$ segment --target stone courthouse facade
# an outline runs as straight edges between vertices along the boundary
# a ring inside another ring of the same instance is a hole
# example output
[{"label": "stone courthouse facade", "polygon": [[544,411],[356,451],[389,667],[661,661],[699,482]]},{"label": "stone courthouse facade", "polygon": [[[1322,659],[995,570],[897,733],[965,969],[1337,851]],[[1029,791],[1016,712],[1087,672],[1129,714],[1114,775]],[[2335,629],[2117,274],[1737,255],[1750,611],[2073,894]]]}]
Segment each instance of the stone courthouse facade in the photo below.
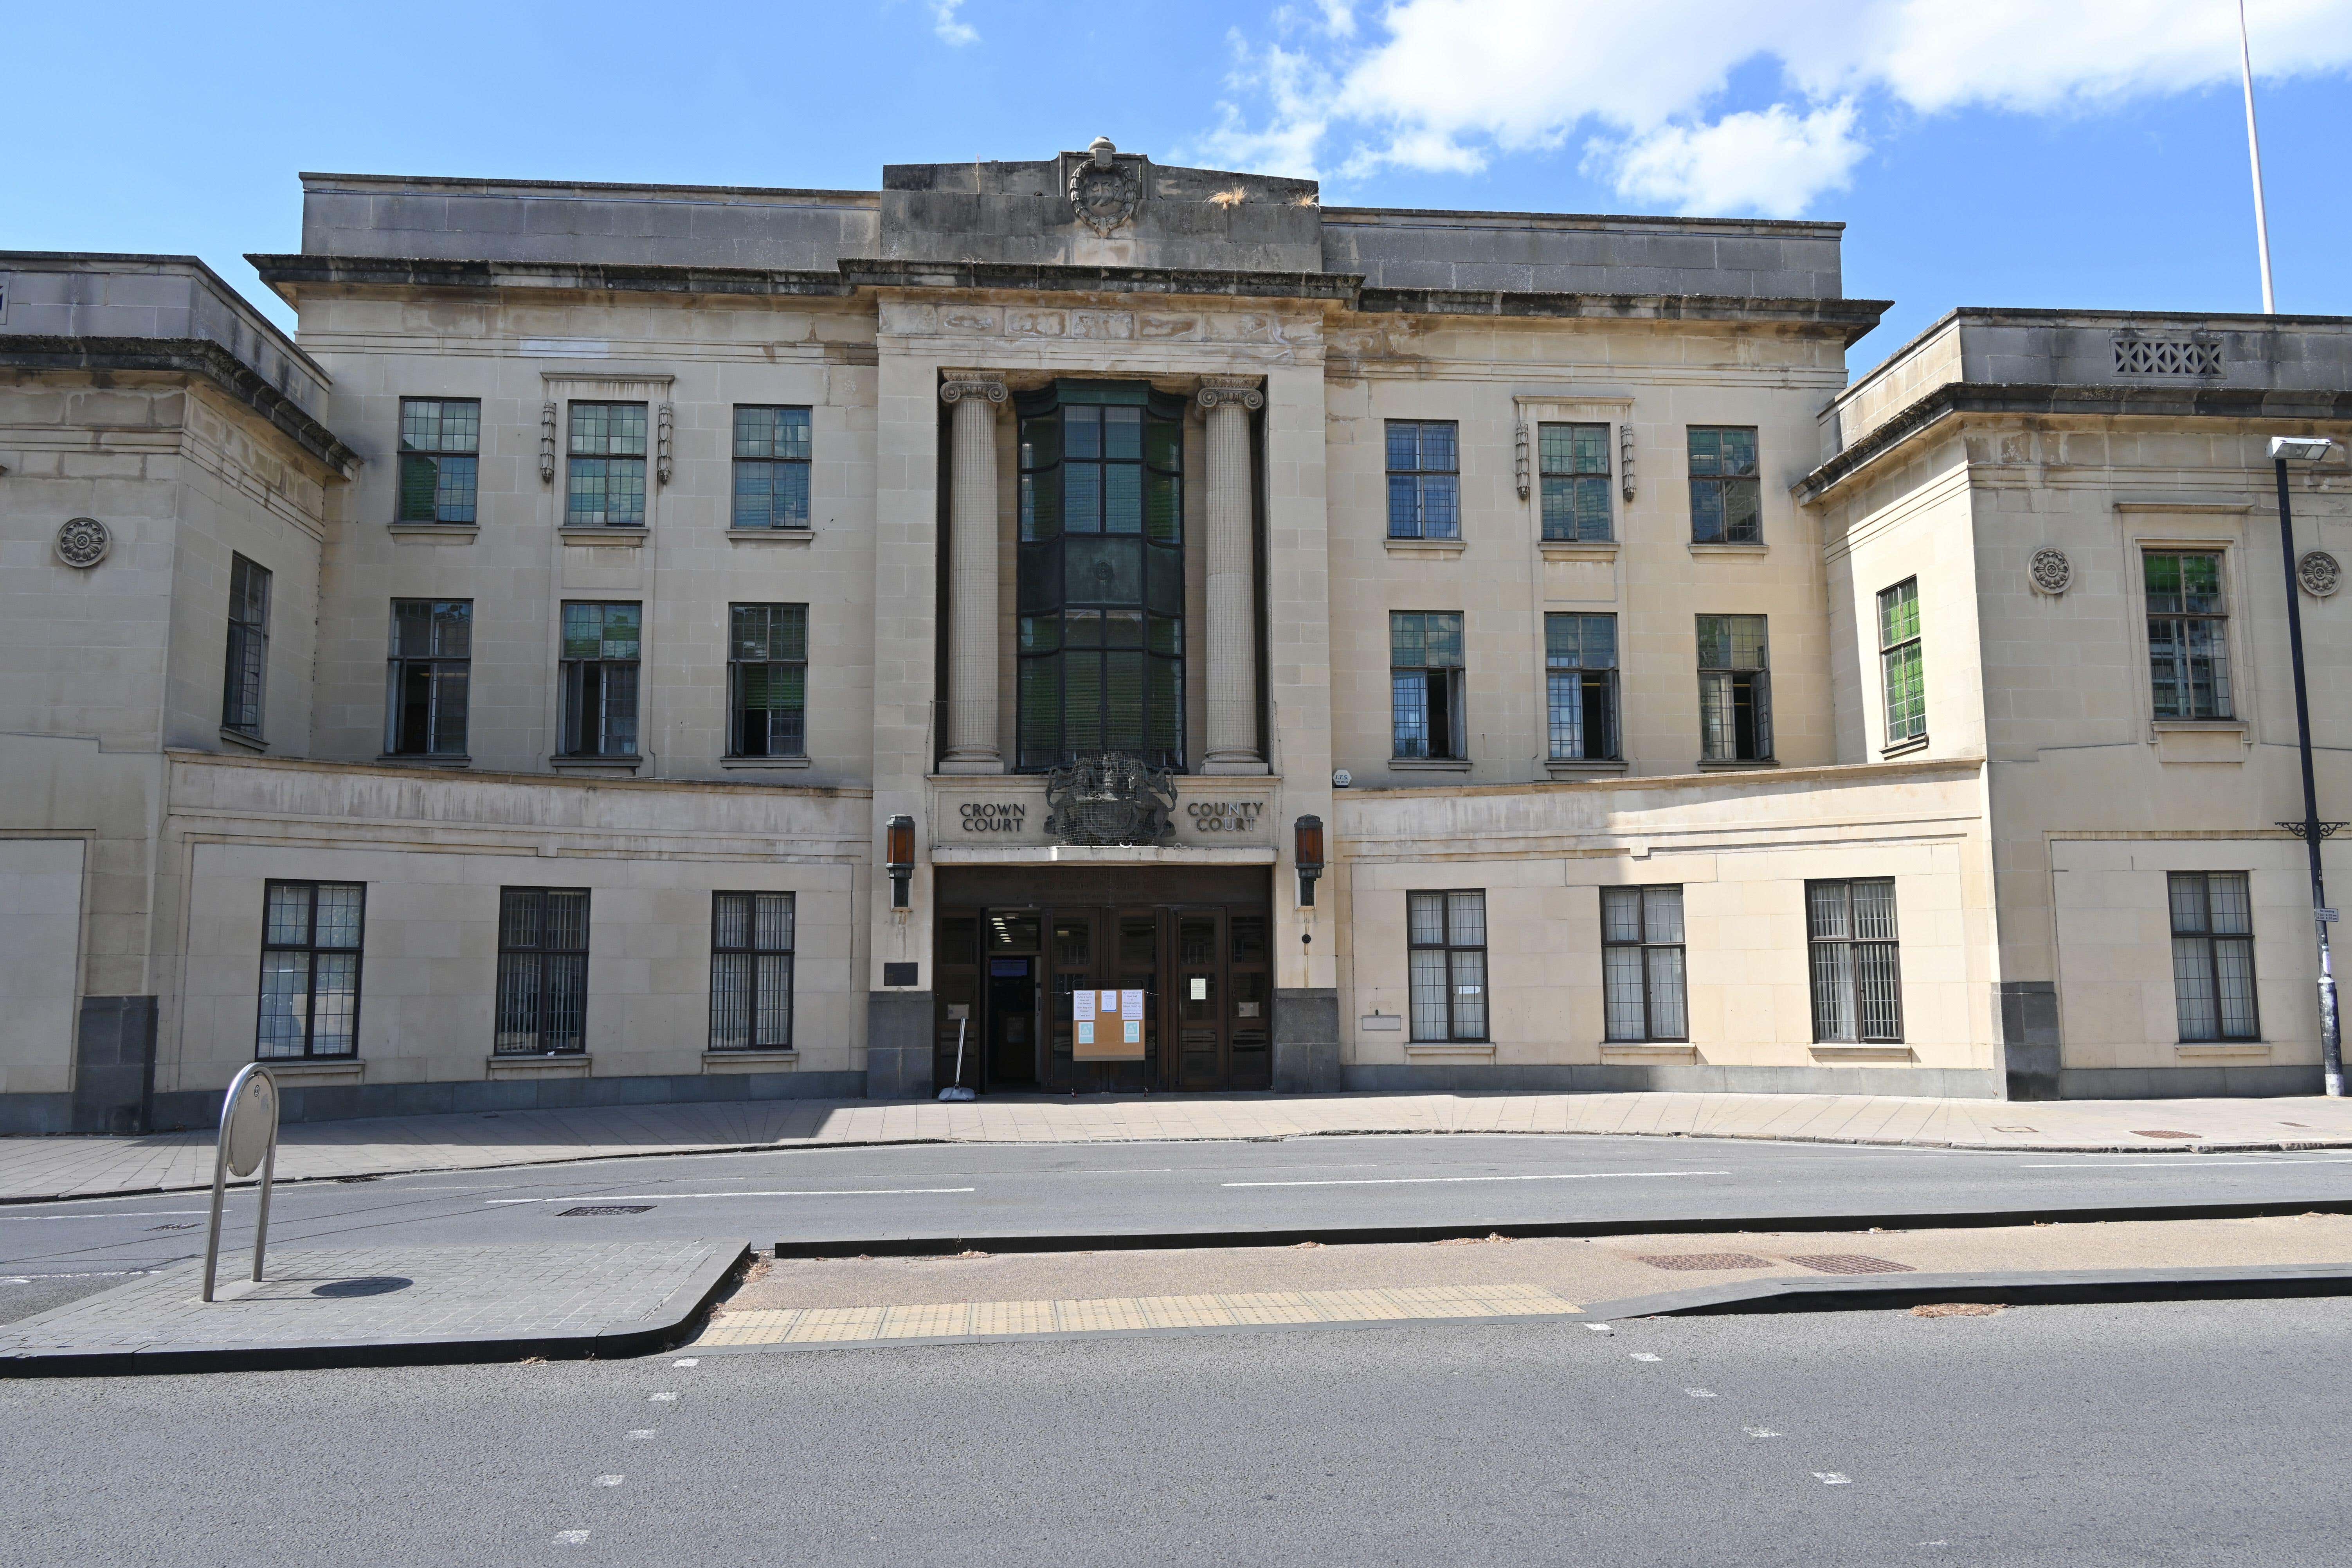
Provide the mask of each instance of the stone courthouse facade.
[{"label": "stone courthouse facade", "polygon": [[[301,251],[252,258],[301,321],[291,342],[190,258],[0,252],[0,1127],[17,1131],[196,1124],[241,1063],[269,1061],[296,1116],[729,1098],[1112,1090],[1650,1088],[2033,1096],[2305,1092],[2319,1079],[2300,802],[2269,437],[2352,434],[2352,321],[1961,310],[1857,379],[1845,356],[1885,306],[1843,294],[1837,224],[1324,207],[1314,183],[1162,165],[1102,142],[1038,161],[886,167],[878,191],[838,192],[306,175]],[[2352,544],[2352,487],[2339,458],[2294,480],[2324,810],[2352,805],[2351,612],[2333,565]]]}]

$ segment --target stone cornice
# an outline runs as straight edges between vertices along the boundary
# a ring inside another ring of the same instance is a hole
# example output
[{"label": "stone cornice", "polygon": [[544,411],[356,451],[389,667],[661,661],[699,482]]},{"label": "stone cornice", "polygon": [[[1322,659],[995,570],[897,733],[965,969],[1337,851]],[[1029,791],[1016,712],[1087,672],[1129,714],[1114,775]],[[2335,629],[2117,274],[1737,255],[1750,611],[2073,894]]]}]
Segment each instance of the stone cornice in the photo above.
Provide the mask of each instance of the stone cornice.
[{"label": "stone cornice", "polygon": [[353,475],[362,458],[279,389],[218,344],[206,340],[0,335],[0,369],[100,373],[135,371],[185,374],[201,377],[247,405],[317,459],[348,479]]},{"label": "stone cornice", "polygon": [[1356,308],[1363,312],[1589,320],[1769,322],[1825,328],[1836,332],[1848,346],[1874,329],[1894,301],[1849,299],[1766,298],[1736,296],[1574,293],[1379,288],[1363,288]]},{"label": "stone cornice", "polygon": [[1818,501],[1883,456],[1948,420],[1967,415],[2114,416],[2352,421],[2352,391],[2300,391],[2252,388],[1948,383],[1915,401],[1800,480],[1791,491],[1801,503]]},{"label": "stone cornice", "polygon": [[286,298],[289,285],[359,285],[456,289],[538,288],[601,291],[771,296],[849,296],[855,289],[838,272],[828,271],[625,264],[543,263],[417,258],[251,254],[247,258],[268,285]]}]

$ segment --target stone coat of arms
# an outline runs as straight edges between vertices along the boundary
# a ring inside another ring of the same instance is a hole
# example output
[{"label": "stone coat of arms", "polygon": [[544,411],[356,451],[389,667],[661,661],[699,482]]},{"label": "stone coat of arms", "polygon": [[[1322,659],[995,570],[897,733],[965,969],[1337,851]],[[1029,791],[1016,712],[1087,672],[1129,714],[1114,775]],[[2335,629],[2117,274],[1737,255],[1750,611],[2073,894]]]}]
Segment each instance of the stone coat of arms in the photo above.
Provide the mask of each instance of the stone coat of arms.
[{"label": "stone coat of arms", "polygon": [[1076,217],[1105,238],[1131,219],[1139,205],[1142,194],[1139,158],[1123,162],[1115,157],[1115,147],[1107,138],[1097,137],[1090,145],[1086,158],[1074,166],[1067,183],[1067,198]]},{"label": "stone coat of arms", "polygon": [[1081,758],[1048,774],[1045,791],[1050,812],[1045,824],[1045,832],[1065,843],[1080,846],[1150,846],[1164,843],[1173,836],[1176,795],[1171,770],[1152,767],[1131,756],[1106,755]]}]

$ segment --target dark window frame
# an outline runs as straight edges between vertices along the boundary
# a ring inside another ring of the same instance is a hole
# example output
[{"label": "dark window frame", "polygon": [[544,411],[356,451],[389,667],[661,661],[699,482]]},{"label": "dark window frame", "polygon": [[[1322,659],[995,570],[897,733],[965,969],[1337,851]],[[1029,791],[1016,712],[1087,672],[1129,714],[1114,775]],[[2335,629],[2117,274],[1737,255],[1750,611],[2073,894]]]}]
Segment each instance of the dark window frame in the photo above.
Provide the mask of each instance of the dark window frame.
[{"label": "dark window frame", "polygon": [[[2216,548],[2142,549],[2142,586],[2146,603],[2152,719],[2158,721],[2235,721],[2231,650],[2226,550]],[[2211,563],[2210,591],[2193,593],[2187,584],[2188,562]],[[2176,574],[2171,590],[2160,589],[2155,578],[2168,562]],[[2206,679],[2201,699],[2197,682],[2200,666]],[[2159,679],[2159,658],[2169,668]],[[2159,609],[2159,596],[2174,601]]]},{"label": "dark window frame", "polygon": [[[803,531],[811,528],[813,470],[813,405],[735,405],[733,410],[730,527]],[[770,416],[767,421],[747,421],[747,416]]]},{"label": "dark window frame", "polygon": [[257,741],[263,739],[266,710],[269,612],[273,584],[271,572],[239,553],[232,553],[221,728]]},{"label": "dark window frame", "polygon": [[[506,1057],[586,1055],[585,1021],[593,910],[591,889],[502,885],[499,890],[498,968],[493,1022],[493,1055]],[[553,924],[548,918],[551,898],[578,899],[578,946],[554,946],[548,936]],[[514,937],[516,901],[526,898],[540,900],[536,924],[541,939],[536,942],[517,942]],[[534,1026],[528,1029],[509,1027],[524,990],[528,990]],[[569,1020],[557,1017],[557,1009],[563,1005],[562,979],[572,973],[577,1009]],[[530,1047],[509,1045],[509,1037],[527,1037],[540,1043]],[[528,967],[521,961],[535,958],[548,961]],[[546,1045],[551,1037],[566,1040],[564,1044]]]},{"label": "dark window frame", "polygon": [[[1549,760],[1556,762],[1611,762],[1622,760],[1617,617],[1613,613],[1548,612],[1544,613],[1546,734]],[[1607,626],[1606,652],[1595,649],[1591,623],[1601,623]],[[1573,638],[1558,635],[1574,622]],[[1573,707],[1574,720],[1563,719],[1564,710]],[[1597,706],[1600,716],[1597,725],[1593,717]]]},{"label": "dark window frame", "polygon": [[1760,469],[1758,455],[1758,428],[1753,426],[1686,426],[1686,450],[1693,543],[1761,543]]},{"label": "dark window frame", "polygon": [[[1895,878],[1809,879],[1804,885],[1804,913],[1808,936],[1808,974],[1814,1042],[1832,1045],[1902,1045],[1905,1035]],[[1887,935],[1863,936],[1857,889],[1885,889],[1885,913]],[[1842,890],[1840,930],[1825,934],[1821,929],[1829,908],[1818,895]],[[1891,975],[1891,983],[1876,998],[1864,994],[1867,963],[1874,957],[1883,963],[1882,981]],[[1824,1013],[1825,983],[1836,985],[1835,1005],[1844,1013],[1843,1024]],[[1844,955],[1842,964],[1833,954],[1842,950]]]},{"label": "dark window frame", "polygon": [[[1701,615],[1696,618],[1702,763],[1768,763],[1774,760],[1774,739],[1771,710],[1769,616],[1758,615]],[[1731,623],[1755,622],[1755,662],[1741,662],[1738,640],[1746,630]],[[1710,649],[1721,657],[1710,663]]]},{"label": "dark window frame", "polygon": [[[1390,611],[1390,633],[1392,761],[1467,761],[1468,753],[1465,694],[1466,684],[1466,627],[1465,612]],[[1433,622],[1451,622],[1451,663],[1433,658],[1428,630]],[[1418,714],[1419,738],[1407,734],[1407,710]],[[1408,622],[1416,623],[1410,645],[1403,637]],[[1412,662],[1399,662],[1406,655],[1416,656]]]},{"label": "dark window frame", "polygon": [[1389,419],[1384,425],[1388,507],[1387,538],[1398,540],[1423,540],[1453,542],[1461,539],[1459,421],[1452,420]]},{"label": "dark window frame", "polygon": [[[645,528],[648,511],[647,452],[650,442],[650,409],[645,402],[576,399],[568,405],[566,419],[566,482],[562,524],[566,528]],[[583,428],[583,416],[599,410],[616,410],[635,415],[633,422],[624,417],[616,430],[608,415],[598,429]],[[596,480],[594,494],[604,504],[592,508],[581,506],[583,479]],[[634,505],[613,506],[615,480],[623,481],[618,492],[625,500],[634,496]]]},{"label": "dark window frame", "polygon": [[[1685,885],[1679,884],[1644,884],[1627,887],[1602,887],[1600,891],[1605,1041],[1685,1043],[1690,1039]],[[1624,980],[1612,970],[1610,955],[1622,951],[1640,954],[1636,987],[1642,1028],[1639,1034],[1622,1033],[1618,1026],[1618,993]],[[1652,953],[1674,952],[1673,977],[1680,1032],[1661,1030],[1655,990],[1659,983]],[[1651,907],[1654,896],[1662,906],[1671,894],[1675,936],[1672,941],[1654,940]],[[1612,935],[1612,904],[1631,896],[1633,903],[1634,933],[1630,939]]]},{"label": "dark window frame", "polygon": [[[2243,871],[2168,872],[2167,895],[2178,1034],[2180,1043],[2259,1042],[2262,1038],[2250,873]],[[2224,994],[2221,947],[2225,942],[2242,951],[2244,1024],[2232,1030]],[[2238,885],[2244,919],[2242,931],[2218,930],[2214,913],[2213,885],[2217,879],[2233,879]],[[2184,962],[2194,962],[2200,970],[2213,1022],[2210,1032],[2195,1032],[2189,1016],[2190,998],[2184,987]],[[2182,891],[2192,883],[2196,888],[2196,922],[2184,930]],[[2183,942],[2197,944],[2201,949],[2192,960]]]},{"label": "dark window frame", "polygon": [[[1492,997],[1487,941],[1488,927],[1485,889],[1413,889],[1407,892],[1408,981],[1408,1037],[1415,1043],[1488,1043],[1491,1037]],[[1423,981],[1415,954],[1443,953],[1447,1033],[1440,1035],[1424,1032],[1420,997]],[[1416,900],[1437,899],[1443,940],[1433,942],[1423,941],[1415,931]],[[1455,899],[1475,899],[1478,925],[1475,942],[1457,941]],[[1475,970],[1477,978],[1473,992],[1477,997],[1475,1024],[1465,1026],[1463,991],[1465,972]]]},{"label": "dark window frame", "polygon": [[[641,679],[643,627],[641,601],[562,601],[562,605],[561,658],[562,702],[561,755],[566,758],[637,760],[641,754],[643,722]],[[600,651],[612,646],[611,626],[604,616],[597,618],[599,653],[593,657],[572,652],[576,646],[572,611],[588,610],[634,612],[632,654],[615,655]],[[613,748],[614,730],[625,724],[629,742],[625,751]],[[625,717],[613,712],[616,702],[625,700],[628,710]],[[594,720],[594,747],[588,744],[591,710]]]},{"label": "dark window frame", "polygon": [[[470,710],[470,653],[474,600],[467,599],[426,599],[395,598],[391,601],[391,638],[388,657],[386,755],[460,758],[467,756]],[[422,648],[410,642],[405,635],[420,619],[402,613],[423,605],[422,622],[427,635]],[[451,651],[446,633],[453,626],[463,627],[459,651]],[[412,734],[413,721],[421,717],[423,736]],[[444,611],[461,612],[453,618],[445,618]]]},{"label": "dark window frame", "polygon": [[1540,537],[1548,542],[1609,542],[1614,541],[1610,425],[1601,422],[1542,422],[1537,426]]},{"label": "dark window frame", "polygon": [[[478,525],[481,400],[478,398],[402,397],[399,404],[398,458],[394,513],[396,522],[416,524]],[[427,426],[424,409],[432,409]]]},{"label": "dark window frame", "polygon": [[[266,1062],[355,1059],[359,1053],[359,1028],[362,996],[367,886],[364,882],[271,878],[265,881],[262,941],[255,1040],[255,1060]],[[269,954],[298,952],[308,957],[301,1011],[302,1049],[293,1052],[267,1050],[266,1030],[269,1020]],[[348,1049],[322,1051],[317,1048],[320,956],[352,959]],[[326,888],[355,889],[358,901],[354,941],[349,944],[319,942],[319,891]],[[271,906],[279,889],[299,889],[309,891],[302,941],[275,941],[271,935]]]},{"label": "dark window frame", "polygon": [[[793,1049],[797,917],[796,896],[793,892],[714,890],[712,903],[709,1051],[763,1051]],[[783,907],[783,946],[762,946],[761,903],[769,900],[781,900]],[[761,961],[780,958],[782,984],[781,1029],[773,1027]],[[727,900],[742,900],[741,942],[730,942]],[[740,1039],[722,1038],[722,1031],[737,1022],[732,1014],[722,1019],[722,1010],[740,1002]],[[749,984],[722,994],[722,976],[734,967],[745,971]],[[739,966],[728,960],[744,960]]]},{"label": "dark window frame", "polygon": [[[808,605],[787,603],[730,603],[729,621],[728,694],[728,756],[735,758],[806,758]],[[796,693],[780,701],[779,683],[796,684]],[[766,715],[755,745],[753,713]],[[765,612],[764,625],[754,627],[755,612]],[[753,696],[761,699],[757,709],[749,705]]]}]

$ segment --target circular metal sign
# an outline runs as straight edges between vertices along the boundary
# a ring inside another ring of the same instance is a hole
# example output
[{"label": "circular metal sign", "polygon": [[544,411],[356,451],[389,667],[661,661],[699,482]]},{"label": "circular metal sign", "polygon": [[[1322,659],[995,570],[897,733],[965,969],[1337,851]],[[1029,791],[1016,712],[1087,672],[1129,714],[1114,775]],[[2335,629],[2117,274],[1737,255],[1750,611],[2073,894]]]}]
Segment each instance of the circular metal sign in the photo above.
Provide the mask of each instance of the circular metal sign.
[{"label": "circular metal sign", "polygon": [[247,1067],[232,1086],[224,1112],[224,1136],[228,1169],[235,1177],[248,1176],[259,1167],[276,1132],[278,1110],[273,1079],[258,1067]]}]

